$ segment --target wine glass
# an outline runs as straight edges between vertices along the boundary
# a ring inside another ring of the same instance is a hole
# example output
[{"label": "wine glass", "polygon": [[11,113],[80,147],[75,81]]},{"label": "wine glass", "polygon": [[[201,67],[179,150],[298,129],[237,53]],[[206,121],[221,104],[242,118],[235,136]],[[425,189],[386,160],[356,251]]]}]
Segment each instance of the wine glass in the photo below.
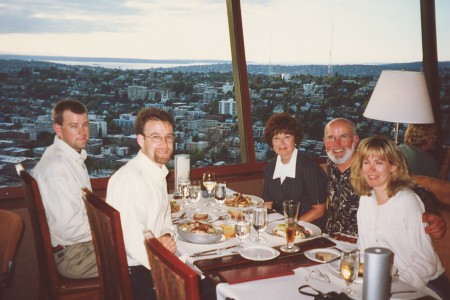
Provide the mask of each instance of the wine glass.
[{"label": "wine glass", "polygon": [[189,194],[188,188],[189,184],[189,176],[179,176],[177,181],[178,187],[178,192],[181,196],[184,204],[185,203],[187,202],[187,198]]},{"label": "wine glass", "polygon": [[280,247],[280,251],[281,250],[288,253],[296,252],[300,250],[300,248],[294,245],[294,242],[296,234],[298,219],[298,214],[300,206],[300,203],[292,200],[288,200],[283,202],[283,208],[285,220],[286,230],[286,238],[287,244]]},{"label": "wine glass", "polygon": [[192,205],[191,208],[194,212],[199,210],[196,206],[199,201],[201,197],[201,190],[200,181],[196,180],[191,180],[190,184],[188,188],[189,193],[189,197],[191,205]]},{"label": "wine glass", "polygon": [[266,207],[257,207],[253,209],[253,215],[252,224],[254,228],[257,232],[257,237],[253,239],[251,239],[255,242],[262,243],[267,241],[265,238],[261,237],[261,233],[264,232],[267,227],[268,222],[267,209]]},{"label": "wine glass", "polygon": [[240,220],[235,223],[235,233],[238,237],[240,241],[240,243],[239,247],[243,248],[244,246],[244,240],[249,236],[250,232],[250,224],[248,221],[244,220]]},{"label": "wine glass", "polygon": [[351,252],[342,252],[341,256],[340,273],[342,277],[345,281],[348,286],[344,292],[348,295],[351,295],[355,292],[351,288],[352,284],[358,275],[359,265],[359,254],[356,250]]},{"label": "wine glass", "polygon": [[203,184],[206,189],[208,192],[208,201],[207,206],[214,206],[214,203],[210,200],[212,194],[211,193],[214,188],[215,187],[217,182],[216,181],[215,173],[213,172],[207,172],[203,173]]},{"label": "wine glass", "polygon": [[216,202],[218,206],[215,209],[216,212],[225,212],[227,211],[223,208],[223,204],[226,198],[226,183],[224,182],[218,182],[214,189],[214,195]]}]

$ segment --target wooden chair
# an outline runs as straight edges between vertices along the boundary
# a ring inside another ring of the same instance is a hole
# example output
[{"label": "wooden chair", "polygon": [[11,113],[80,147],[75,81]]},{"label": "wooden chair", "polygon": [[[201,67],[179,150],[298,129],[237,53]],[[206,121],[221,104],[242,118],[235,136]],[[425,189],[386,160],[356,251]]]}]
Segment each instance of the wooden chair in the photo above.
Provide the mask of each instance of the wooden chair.
[{"label": "wooden chair", "polygon": [[0,280],[0,298],[1,300],[2,291],[6,286],[11,273],[13,268],[13,264],[14,260],[23,231],[24,224],[22,218],[18,215],[12,212],[5,210],[0,210]]},{"label": "wooden chair", "polygon": [[88,279],[75,279],[67,278],[59,274],[57,270],[54,258],[49,229],[42,200],[37,181],[20,166],[16,166],[21,178],[25,201],[26,201],[35,241],[35,245],[39,270],[39,299],[100,299],[100,282],[98,278]]},{"label": "wooden chair", "polygon": [[199,292],[199,278],[195,271],[182,262],[172,253],[168,250],[155,238],[145,238],[145,243],[157,296],[161,300],[167,299],[190,300],[200,299]]},{"label": "wooden chair", "polygon": [[132,294],[127,262],[120,217],[120,213],[104,201],[87,189],[84,189],[84,199],[91,228],[96,255],[99,274],[101,281],[101,288],[103,299],[110,300],[117,300],[132,299]]}]

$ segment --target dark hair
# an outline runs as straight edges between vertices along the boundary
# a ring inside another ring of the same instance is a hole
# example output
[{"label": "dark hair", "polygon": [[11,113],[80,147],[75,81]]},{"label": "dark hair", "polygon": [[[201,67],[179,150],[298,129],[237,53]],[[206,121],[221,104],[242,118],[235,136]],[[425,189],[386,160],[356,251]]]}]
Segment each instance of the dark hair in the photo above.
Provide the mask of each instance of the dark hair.
[{"label": "dark hair", "polygon": [[59,125],[63,125],[63,113],[67,110],[79,115],[84,114],[88,115],[88,112],[84,104],[75,99],[67,98],[69,99],[64,99],[58,102],[57,102],[52,111],[53,117],[53,122]]},{"label": "dark hair", "polygon": [[144,134],[144,127],[147,121],[150,120],[158,120],[163,122],[167,122],[171,124],[172,128],[175,128],[173,118],[171,114],[161,109],[153,108],[145,108],[140,111],[137,116],[135,123],[135,131],[136,135],[139,134]]},{"label": "dark hair", "polygon": [[272,148],[272,140],[274,136],[280,133],[289,134],[293,135],[296,146],[299,144],[303,137],[303,133],[302,128],[299,121],[294,117],[287,113],[278,113],[280,114],[275,114],[270,117],[265,126],[264,133],[264,139],[267,144]]}]

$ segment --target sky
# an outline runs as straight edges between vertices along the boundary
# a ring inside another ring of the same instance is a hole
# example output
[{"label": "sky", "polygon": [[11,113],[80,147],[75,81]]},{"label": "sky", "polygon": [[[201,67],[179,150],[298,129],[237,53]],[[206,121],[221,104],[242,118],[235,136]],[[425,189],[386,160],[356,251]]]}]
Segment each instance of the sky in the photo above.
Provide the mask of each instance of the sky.
[{"label": "sky", "polygon": [[[44,55],[61,56],[131,58],[156,59],[206,59],[231,60],[230,44],[225,0],[19,0],[3,0],[0,4],[0,54]],[[420,17],[420,0],[241,0],[246,56],[249,63],[295,64],[299,63],[328,64],[409,62],[422,60]],[[438,55],[440,61],[450,61],[450,0],[435,0],[437,25]]]}]

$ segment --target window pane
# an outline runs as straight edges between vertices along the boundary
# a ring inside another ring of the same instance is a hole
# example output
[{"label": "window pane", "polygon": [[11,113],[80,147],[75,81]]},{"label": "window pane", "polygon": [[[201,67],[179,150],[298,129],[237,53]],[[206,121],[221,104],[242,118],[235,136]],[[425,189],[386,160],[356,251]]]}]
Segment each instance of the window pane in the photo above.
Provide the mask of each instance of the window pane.
[{"label": "window pane", "polygon": [[358,126],[358,132],[362,138],[377,133],[390,135],[394,124],[367,119],[362,116],[373,89],[382,69],[402,69],[420,72],[422,65],[422,46],[420,2],[404,0],[398,1],[360,1],[354,0],[338,1],[326,0],[312,1],[300,0],[256,1],[242,0],[245,43],[253,112],[257,159],[266,160],[274,155],[263,142],[262,134],[264,124],[273,113],[284,111],[294,114],[301,122],[306,134],[300,146],[302,150],[317,156],[326,156],[325,149],[322,141],[324,125],[330,120],[337,117],[345,117],[353,120]]},{"label": "window pane", "polygon": [[[170,111],[176,119],[176,153],[190,153],[193,167],[240,162],[239,132],[237,126],[226,1],[185,0],[158,1],[64,1],[64,6],[57,1],[7,0],[0,8],[0,40],[2,54],[27,55],[34,61],[14,61],[12,56],[0,56],[0,99],[2,104],[0,122],[2,166],[7,166],[7,176],[0,180],[0,186],[18,184],[13,163],[22,162],[30,169],[37,163],[45,148],[53,142],[51,109],[59,99],[70,96],[81,100],[91,113],[91,138],[88,148],[89,157],[87,164],[92,176],[107,177],[137,153],[133,124],[137,112],[145,106],[156,106]],[[60,64],[41,63],[36,60],[54,61]]]}]

